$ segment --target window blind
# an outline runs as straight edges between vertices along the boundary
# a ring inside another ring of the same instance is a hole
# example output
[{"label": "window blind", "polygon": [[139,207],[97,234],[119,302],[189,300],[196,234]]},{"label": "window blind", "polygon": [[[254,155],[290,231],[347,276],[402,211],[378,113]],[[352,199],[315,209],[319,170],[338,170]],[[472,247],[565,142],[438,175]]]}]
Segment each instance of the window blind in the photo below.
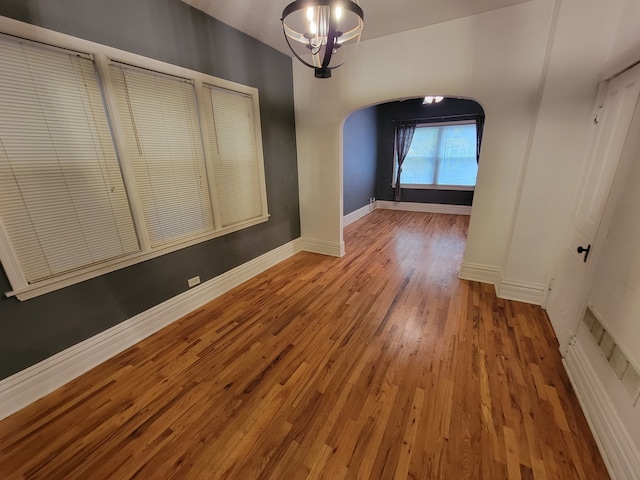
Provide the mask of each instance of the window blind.
[{"label": "window blind", "polygon": [[26,280],[30,283],[138,251],[139,246],[105,111],[93,61],[90,57],[7,36],[0,35],[0,170],[0,216]]},{"label": "window blind", "polygon": [[260,216],[262,212],[259,167],[259,159],[256,144],[256,137],[252,97],[248,95],[213,86],[205,85],[205,104],[206,128],[214,171],[216,195],[223,227]]},{"label": "window blind", "polygon": [[131,163],[147,230],[152,247],[187,239],[210,231],[214,228],[212,208],[200,130],[196,99],[193,83],[184,79],[138,68],[114,63],[109,66],[125,137],[126,156]]}]

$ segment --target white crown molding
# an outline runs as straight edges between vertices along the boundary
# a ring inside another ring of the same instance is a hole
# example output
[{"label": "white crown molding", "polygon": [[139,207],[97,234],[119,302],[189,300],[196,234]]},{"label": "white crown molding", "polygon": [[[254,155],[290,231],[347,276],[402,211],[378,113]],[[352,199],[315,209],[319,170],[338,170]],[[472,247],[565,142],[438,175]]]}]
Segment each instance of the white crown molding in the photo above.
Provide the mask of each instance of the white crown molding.
[{"label": "white crown molding", "polygon": [[139,314],[115,326],[42,361],[37,364],[0,381],[0,420],[32,403],[135,344],[214,299],[302,250],[302,239],[296,239],[178,295]]},{"label": "white crown molding", "polygon": [[580,404],[593,433],[610,475],[615,480],[635,480],[640,470],[640,452],[631,439],[623,422],[616,412],[608,394],[590,360],[582,346],[578,337],[574,337],[570,343],[563,363],[578,397]]}]

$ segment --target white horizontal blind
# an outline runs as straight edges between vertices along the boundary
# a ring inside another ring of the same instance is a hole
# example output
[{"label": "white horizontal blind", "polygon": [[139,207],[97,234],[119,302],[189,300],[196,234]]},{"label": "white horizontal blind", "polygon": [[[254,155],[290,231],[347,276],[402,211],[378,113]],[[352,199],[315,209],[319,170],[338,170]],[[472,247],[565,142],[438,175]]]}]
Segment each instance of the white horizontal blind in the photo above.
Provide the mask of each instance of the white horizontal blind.
[{"label": "white horizontal blind", "polygon": [[138,251],[139,247],[106,115],[93,61],[77,54],[0,34],[0,186],[0,215],[25,278],[30,283]]},{"label": "white horizontal blind", "polygon": [[252,97],[248,95],[213,86],[205,85],[205,114],[207,121],[206,129],[214,168],[216,195],[223,227],[260,216],[262,212],[259,169]]},{"label": "white horizontal blind", "polygon": [[192,83],[184,79],[120,64],[111,64],[110,70],[126,142],[126,155],[131,163],[147,230],[152,247],[187,239],[213,230],[214,223],[194,88]]}]

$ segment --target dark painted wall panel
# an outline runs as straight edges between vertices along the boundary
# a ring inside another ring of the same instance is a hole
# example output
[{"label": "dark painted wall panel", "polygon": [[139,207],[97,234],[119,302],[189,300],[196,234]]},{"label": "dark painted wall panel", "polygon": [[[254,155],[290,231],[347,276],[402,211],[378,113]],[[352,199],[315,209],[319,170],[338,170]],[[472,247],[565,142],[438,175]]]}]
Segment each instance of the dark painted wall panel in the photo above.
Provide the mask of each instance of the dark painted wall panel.
[{"label": "dark painted wall panel", "polygon": [[[394,201],[394,191],[392,187],[394,143],[394,120],[407,120],[431,118],[435,117],[433,121],[450,116],[484,114],[483,110],[479,104],[472,100],[448,98],[437,104],[422,105],[422,99],[414,99],[403,101],[388,102],[377,106],[377,155],[376,198],[379,200]],[[401,201],[421,203],[429,203],[463,205],[472,205],[473,191],[440,190],[430,189],[403,189]]]},{"label": "dark painted wall panel", "polygon": [[376,196],[375,190],[377,152],[377,136],[376,107],[370,107],[352,113],[345,122],[343,129],[343,215],[348,214],[368,204],[370,198]]},{"label": "dark painted wall panel", "polygon": [[[300,236],[292,67],[289,57],[176,0],[4,0],[0,4],[0,14],[57,31],[255,87],[259,88],[268,202],[271,216],[268,222],[191,247],[23,302],[13,298],[0,297],[0,380],[125,320],[186,290],[188,278],[199,274],[203,282]],[[4,272],[0,269],[0,293],[12,290]]]}]

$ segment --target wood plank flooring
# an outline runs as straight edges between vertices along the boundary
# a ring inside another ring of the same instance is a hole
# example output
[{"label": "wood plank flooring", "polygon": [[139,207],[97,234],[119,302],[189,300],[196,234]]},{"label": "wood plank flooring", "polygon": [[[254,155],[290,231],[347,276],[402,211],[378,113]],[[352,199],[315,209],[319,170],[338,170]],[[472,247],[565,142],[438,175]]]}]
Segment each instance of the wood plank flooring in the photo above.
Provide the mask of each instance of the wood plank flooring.
[{"label": "wood plank flooring", "polygon": [[340,259],[302,252],[237,288],[0,423],[0,479],[258,479],[604,479],[609,478],[561,362],[556,341],[545,313],[539,307],[496,299],[492,286],[457,279],[468,226],[468,217],[378,210],[345,229],[347,255]]}]

